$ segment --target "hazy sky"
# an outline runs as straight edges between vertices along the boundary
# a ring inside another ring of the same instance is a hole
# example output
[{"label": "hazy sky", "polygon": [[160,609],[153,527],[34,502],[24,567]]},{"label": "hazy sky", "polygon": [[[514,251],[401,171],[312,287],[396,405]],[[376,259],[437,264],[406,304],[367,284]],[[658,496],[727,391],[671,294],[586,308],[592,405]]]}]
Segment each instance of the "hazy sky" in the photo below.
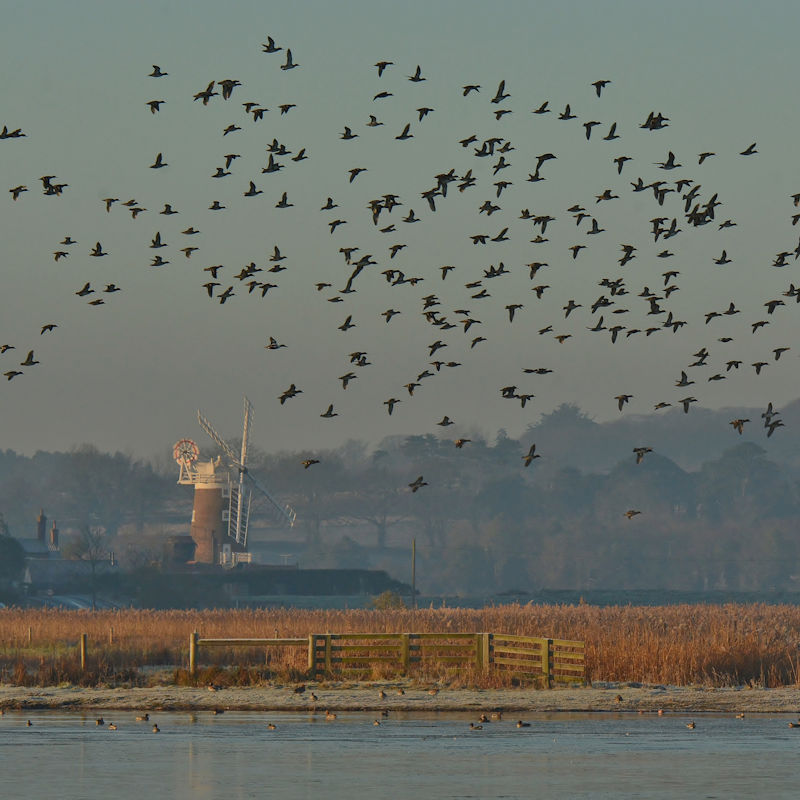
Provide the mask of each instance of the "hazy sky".
[{"label": "hazy sky", "polygon": [[[655,403],[693,396],[705,407],[782,404],[798,396],[798,304],[780,294],[799,280],[792,194],[799,192],[795,48],[800,9],[796,2],[594,2],[295,2],[4,2],[0,40],[0,123],[27,136],[0,141],[2,276],[0,287],[0,342],[16,346],[0,356],[1,372],[19,368],[24,374],[0,384],[0,447],[27,453],[89,443],[150,457],[186,435],[207,444],[194,418],[200,406],[226,436],[238,436],[243,392],[255,403],[254,442],[265,450],[329,448],[352,437],[374,443],[389,434],[520,431],[562,402],[574,402],[599,420],[619,415],[615,394],[634,395],[623,413],[650,414]],[[651,192],[630,191],[638,176],[645,182],[685,179],[701,185],[696,203],[718,195],[715,221],[695,229],[683,217],[684,202],[673,192],[660,207]],[[433,214],[420,194],[451,168],[460,177],[471,169],[477,184],[461,193],[453,182]],[[339,294],[350,273],[340,247],[373,256],[349,294]],[[662,315],[649,315],[644,286],[663,296],[663,271],[679,270]],[[210,81],[240,80],[230,100],[192,101]],[[263,297],[234,276],[251,261],[264,270],[249,279],[278,284]],[[403,203],[373,225],[367,203],[389,192]],[[273,138],[290,150],[279,173],[261,174]],[[412,398],[404,387],[437,359],[461,363],[421,381]],[[677,219],[681,234],[654,243],[651,218]],[[530,242],[541,230],[519,216],[522,209],[553,217],[542,243]],[[423,298],[431,294],[439,317],[457,326],[446,331],[423,318]],[[515,148],[480,159],[473,149],[491,136]],[[69,185],[60,197],[42,195],[42,174]],[[670,118],[663,131],[639,129],[651,110]],[[536,396],[524,406],[499,394],[508,384]],[[390,286],[382,272],[390,267],[423,281]],[[623,278],[628,294],[612,298],[602,278]],[[624,325],[615,345],[607,331],[590,332],[602,313],[605,326]],[[286,256],[284,272],[267,272],[275,245]],[[495,236],[507,226],[507,241],[473,245],[470,235]],[[210,300],[204,267],[223,264]],[[225,178],[210,177],[228,154],[238,154]],[[268,109],[259,123],[241,107],[248,100]],[[526,181],[545,152],[558,156],[541,165],[542,182]],[[687,324],[676,333],[661,327],[668,312]],[[283,405],[277,399],[292,382],[303,392]],[[351,366],[349,353],[366,350],[370,366]],[[741,313],[705,321],[707,311],[725,312],[732,301]],[[590,306],[602,293],[616,304],[592,314]],[[710,352],[706,367],[687,368],[702,347]],[[621,267],[622,243],[636,246],[636,258]],[[502,262],[510,274],[485,280],[484,271]],[[121,203],[132,198],[144,209],[135,220]],[[567,209],[575,203],[591,215],[579,224]],[[778,297],[787,303],[770,316],[763,304]],[[281,71],[288,46],[299,68]],[[771,266],[780,251],[791,251],[784,269]],[[351,370],[358,375],[344,392],[338,378]],[[284,50],[262,53],[267,34]],[[670,150],[682,168],[661,170]],[[464,308],[480,323],[463,332]],[[492,104],[501,79],[510,98]],[[488,216],[478,210],[488,200],[502,208]],[[546,261],[532,282],[526,264]],[[523,374],[523,368],[552,368],[552,375]],[[215,298],[230,285],[235,294],[223,305]],[[32,348],[39,365],[18,367]],[[682,369],[695,385],[675,388]],[[457,423],[446,430],[435,425],[446,414]],[[567,102],[578,119],[558,120]],[[599,99],[591,83],[610,79]],[[605,232],[587,236],[593,216]],[[6,189],[28,186],[15,203]],[[393,61],[380,79],[373,63]],[[244,198],[251,179],[263,194]],[[448,346],[429,357],[429,345],[439,340]],[[168,167],[149,170],[159,151]],[[587,142],[583,122],[599,121]],[[287,348],[265,350],[271,335]],[[511,324],[506,305],[522,303]],[[419,64],[426,81],[408,81]],[[512,181],[497,199],[495,181]],[[630,157],[619,176],[614,157]],[[613,121],[620,139],[604,141]],[[401,399],[390,417],[383,401]],[[407,122],[413,139],[396,141]],[[608,188],[620,199],[595,201]],[[284,191],[293,207],[275,208]],[[338,417],[319,418],[331,402]],[[150,78],[153,63],[170,75]],[[563,318],[569,299],[582,306]],[[149,247],[157,231],[167,247]],[[89,256],[98,241],[108,256]],[[791,346],[777,363],[771,350]],[[166,202],[181,213],[158,215]],[[319,211],[329,195],[339,207]],[[402,223],[412,207],[420,222]],[[145,103],[165,100],[157,115]],[[88,281],[95,294],[75,296]],[[570,245],[587,245],[573,261]],[[754,141],[757,155],[738,155]],[[350,168],[367,169],[349,183]],[[346,125],[359,137],[341,140]],[[546,100],[551,113],[532,114]],[[105,212],[104,197],[121,200]],[[549,286],[538,300],[532,285]],[[338,330],[349,315],[356,328]],[[732,262],[717,266],[723,248]],[[760,376],[750,364],[768,361]],[[155,254],[171,263],[151,267]],[[366,127],[371,113],[384,125]],[[435,109],[418,122],[418,108]],[[474,133],[478,145],[458,144]],[[347,221],[330,234],[328,222]],[[385,323],[386,309],[402,312]],[[698,166],[700,152],[716,153]],[[464,98],[465,84],[481,85]],[[440,266],[455,266],[442,281]],[[59,327],[40,336],[45,322]],[[753,335],[751,324],[770,321]],[[58,245],[67,234],[78,244]],[[222,136],[232,122],[242,129]],[[305,147],[307,160],[291,161]]]}]

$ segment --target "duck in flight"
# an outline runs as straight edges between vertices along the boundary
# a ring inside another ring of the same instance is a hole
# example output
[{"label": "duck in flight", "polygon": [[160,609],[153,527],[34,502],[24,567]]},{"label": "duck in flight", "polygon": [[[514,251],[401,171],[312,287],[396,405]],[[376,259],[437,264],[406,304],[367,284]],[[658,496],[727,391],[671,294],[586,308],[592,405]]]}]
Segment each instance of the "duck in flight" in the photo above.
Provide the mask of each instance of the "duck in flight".
[{"label": "duck in flight", "polygon": [[416,493],[422,486],[427,486],[429,483],[425,482],[422,475],[420,475],[413,482],[408,484],[410,489],[411,487],[412,493]]},{"label": "duck in flight", "polygon": [[286,60],[284,64],[280,68],[284,71],[290,70],[301,66],[293,61],[292,52],[290,48],[287,48],[286,55]]},{"label": "duck in flight", "polygon": [[534,442],[530,447],[527,453],[521,457],[524,462],[524,467],[529,467],[533,460],[542,457],[535,452],[536,448],[536,444]]}]

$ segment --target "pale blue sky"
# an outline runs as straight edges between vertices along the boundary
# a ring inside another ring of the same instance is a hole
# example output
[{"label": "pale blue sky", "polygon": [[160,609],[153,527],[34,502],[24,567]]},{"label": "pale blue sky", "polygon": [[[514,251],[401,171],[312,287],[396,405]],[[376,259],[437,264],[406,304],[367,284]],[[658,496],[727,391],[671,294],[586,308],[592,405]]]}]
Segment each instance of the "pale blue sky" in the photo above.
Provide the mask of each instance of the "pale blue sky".
[{"label": "pale blue sky", "polygon": [[[30,452],[88,442],[149,456],[187,435],[205,443],[193,417],[198,405],[231,437],[238,432],[242,392],[256,405],[255,442],[267,450],[324,448],[354,437],[374,443],[386,434],[442,432],[435,424],[445,413],[457,422],[448,432],[508,430],[514,435],[561,402],[576,402],[599,420],[617,416],[614,394],[634,394],[626,413],[650,413],[655,402],[686,396],[672,385],[695,351],[707,346],[712,355],[691,390],[704,406],[782,404],[797,396],[796,306],[792,302],[769,318],[762,304],[799,280],[793,256],[784,270],[770,267],[774,254],[798,244],[790,194],[798,192],[795,36],[800,16],[797,3],[692,2],[312,3],[2,2],[0,124],[25,130],[27,138],[0,141],[2,274],[0,341],[17,347],[0,357],[2,372],[16,367],[31,347],[40,363],[0,387],[0,447]],[[586,308],[604,290],[596,284],[603,276],[626,278],[628,313],[616,317],[629,328],[649,325],[641,288],[658,289],[665,268],[679,269],[679,289],[665,305],[688,324],[680,333],[637,334],[612,345],[607,335],[585,331],[598,319]],[[719,193],[718,222],[731,217],[737,228],[689,228],[668,243],[676,256],[665,263],[648,232],[652,216],[679,216],[683,204],[672,199],[660,210],[649,193],[632,194],[628,180],[688,179],[702,184],[701,198]],[[390,191],[404,203],[387,222],[413,208],[422,221],[383,235],[372,226],[365,203]],[[286,256],[287,271],[256,276],[279,284],[263,301],[232,277],[250,260],[264,267],[275,244]],[[318,280],[342,288],[350,271],[337,250],[354,245],[377,258],[339,304],[313,289]],[[493,159],[477,159],[457,141],[471,134],[511,139],[510,168],[492,178]],[[433,216],[418,195],[449,169],[474,171],[479,185],[461,194],[453,186]],[[465,307],[482,325],[442,332],[421,318],[422,297],[435,293],[453,323]],[[437,355],[463,364],[425,381],[412,398],[403,387],[428,365],[428,345],[439,338],[449,345]],[[260,174],[272,138],[310,156],[274,175]],[[225,263],[220,290],[234,283],[236,295],[223,306],[205,296],[206,266]],[[512,274],[484,283],[492,298],[474,301],[464,285],[501,260]],[[192,95],[223,77],[241,80],[230,101],[192,102]],[[89,280],[98,289],[112,280],[123,289],[97,309],[73,294]],[[556,217],[545,244],[529,243],[536,230],[518,218],[521,208]],[[588,238],[566,209],[577,202],[595,215],[606,233]],[[347,353],[366,350],[371,362],[344,393],[337,378],[351,369]],[[118,205],[107,215],[102,197],[134,198],[148,209],[135,221]],[[282,72],[283,54],[261,54],[267,34],[292,51],[300,68]],[[380,272],[390,266],[426,279],[417,286],[388,286]],[[497,232],[509,225],[510,242],[475,248],[468,235]],[[48,173],[69,184],[62,198],[42,196],[39,176]],[[513,384],[537,397],[526,406],[500,399],[499,387]],[[670,117],[670,127],[649,134],[638,127],[650,110]],[[537,302],[525,263],[548,261],[535,282],[551,286]],[[78,240],[69,257],[55,264],[52,254],[66,233]],[[745,362],[727,381],[707,382],[731,358]],[[732,300],[743,313],[704,324],[704,312],[724,310]],[[224,180],[209,177],[230,152],[241,154]],[[559,156],[542,167],[543,183],[525,181],[545,151]],[[549,324],[574,336],[563,345],[536,332]],[[248,99],[270,108],[255,124],[240,105]],[[655,167],[671,149],[684,167],[669,173]],[[636,245],[637,259],[619,268],[620,243]],[[502,78],[512,97],[499,107],[489,102]],[[293,381],[304,393],[281,406],[276,399]],[[593,197],[612,186],[622,199],[597,205]],[[497,201],[492,183],[502,176],[514,183]],[[503,207],[488,219],[477,208],[489,198]],[[585,306],[565,320],[561,308],[572,297]],[[524,376],[522,367],[552,367],[553,376]],[[579,119],[564,123],[555,118],[567,102]],[[6,190],[20,183],[30,189],[14,204]],[[406,80],[419,63],[428,80],[417,85]],[[159,252],[147,246],[157,230],[169,246]],[[379,80],[373,64],[381,58],[395,62]],[[600,78],[612,80],[598,100],[590,83]],[[382,402],[391,396],[403,399],[390,418]],[[105,259],[88,257],[96,240],[110,253]],[[574,262],[566,248],[576,242],[589,245]],[[148,170],[157,152],[163,152],[168,169]],[[503,306],[524,303],[512,326]],[[602,121],[586,143],[581,122]],[[166,201],[181,212],[174,218],[156,214]],[[160,269],[148,265],[156,251],[172,263]],[[734,261],[723,267],[712,263],[724,247]],[[462,98],[462,84],[481,84],[481,93]],[[776,364],[770,351],[776,346],[794,347]],[[387,325],[379,314],[390,306],[402,312]],[[151,116],[145,102],[165,99],[161,113]],[[328,195],[340,205],[333,213],[318,211]],[[360,136],[349,143],[338,138],[347,124]],[[445,263],[458,268],[442,283],[437,268]],[[252,178],[264,195],[241,197]],[[148,78],[153,63],[170,73],[165,79]],[[752,336],[749,323],[768,318],[771,324]],[[747,159],[737,154],[755,140],[759,153]],[[345,333],[336,329],[350,313],[357,327]],[[615,120],[621,140],[601,141]],[[415,109],[424,105],[436,110],[418,124]],[[348,221],[331,236],[326,223],[338,217]],[[364,126],[371,112],[386,124],[373,130]],[[633,157],[618,177],[613,157]],[[718,154],[699,167],[696,154],[707,149]],[[394,141],[407,121],[415,138]],[[220,132],[233,121],[244,129],[223,138]],[[294,208],[273,208],[284,190]],[[270,334],[288,348],[265,351]],[[190,244],[200,248],[188,261],[178,249]],[[554,114],[529,113],[547,99]],[[215,198],[228,207],[223,213],[206,210]],[[341,416],[319,419],[329,402]],[[749,363],[771,362],[758,378]],[[346,171],[367,167],[351,186]],[[489,340],[470,350],[469,341],[479,333]],[[38,335],[48,321],[60,325],[52,334]],[[189,238],[179,232],[191,224],[202,233]],[[387,248],[408,245],[391,261]],[[495,122],[497,107],[514,112]],[[298,106],[280,117],[281,102]],[[381,89],[395,96],[373,102]]]}]

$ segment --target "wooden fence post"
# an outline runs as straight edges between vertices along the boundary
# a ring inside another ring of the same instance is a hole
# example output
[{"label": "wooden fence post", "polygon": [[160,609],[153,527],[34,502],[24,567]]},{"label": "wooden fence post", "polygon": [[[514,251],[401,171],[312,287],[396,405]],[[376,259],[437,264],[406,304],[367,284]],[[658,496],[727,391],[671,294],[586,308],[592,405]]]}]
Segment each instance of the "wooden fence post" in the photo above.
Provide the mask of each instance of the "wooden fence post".
[{"label": "wooden fence post", "polygon": [[197,652],[198,634],[196,630],[190,634],[189,651],[189,669],[190,675],[195,676],[197,667]]},{"label": "wooden fence post", "polygon": [[309,677],[313,680],[316,676],[317,669],[316,648],[316,634],[311,633],[308,637],[308,667]]},{"label": "wooden fence post", "polygon": [[483,672],[487,672],[489,670],[491,662],[491,641],[492,633],[484,633],[479,634],[480,638],[481,658],[481,668]]},{"label": "wooden fence post", "polygon": [[549,639],[540,639],[540,644],[542,655],[542,672],[544,679],[545,688],[552,689],[552,679],[551,670],[552,668],[550,656],[550,649],[553,641]]},{"label": "wooden fence post", "polygon": [[86,667],[87,657],[87,634],[85,633],[80,634],[79,645],[80,661],[81,671],[85,671]]},{"label": "wooden fence post", "polygon": [[109,645],[113,645],[114,641],[114,629],[112,625],[109,629]]},{"label": "wooden fence post", "polygon": [[410,665],[410,636],[407,632],[400,634],[400,655],[401,667],[404,674],[408,673]]},{"label": "wooden fence post", "polygon": [[325,641],[325,670],[329,675],[332,671],[332,657],[331,634],[327,632],[324,637]]}]

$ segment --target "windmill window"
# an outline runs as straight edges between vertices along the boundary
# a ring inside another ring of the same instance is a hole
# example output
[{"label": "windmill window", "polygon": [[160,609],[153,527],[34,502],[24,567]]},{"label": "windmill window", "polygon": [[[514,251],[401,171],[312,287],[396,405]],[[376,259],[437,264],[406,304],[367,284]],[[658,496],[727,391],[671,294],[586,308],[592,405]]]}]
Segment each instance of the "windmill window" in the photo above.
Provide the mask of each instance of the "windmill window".
[{"label": "windmill window", "polygon": [[222,520],[223,522],[227,522],[229,521],[230,513],[228,509],[224,509],[223,511],[222,509]]}]

